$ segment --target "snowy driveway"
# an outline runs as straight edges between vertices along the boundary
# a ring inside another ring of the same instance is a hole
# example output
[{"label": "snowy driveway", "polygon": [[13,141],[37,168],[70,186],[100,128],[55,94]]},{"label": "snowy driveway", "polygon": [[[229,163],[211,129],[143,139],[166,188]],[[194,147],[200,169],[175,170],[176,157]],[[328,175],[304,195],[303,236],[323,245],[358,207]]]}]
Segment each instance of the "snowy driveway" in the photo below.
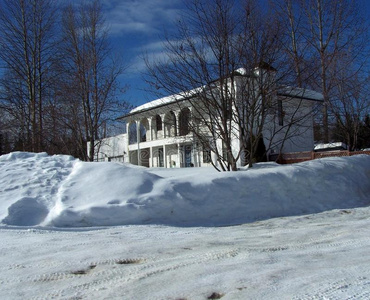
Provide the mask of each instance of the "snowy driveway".
[{"label": "snowy driveway", "polygon": [[184,228],[160,226],[131,226],[85,229],[57,230],[9,228],[0,228],[0,267],[0,299],[205,299],[218,294],[224,299],[370,299],[370,229],[370,208],[359,208],[350,210],[340,210],[298,217],[280,218],[238,226],[213,228],[209,227]]}]

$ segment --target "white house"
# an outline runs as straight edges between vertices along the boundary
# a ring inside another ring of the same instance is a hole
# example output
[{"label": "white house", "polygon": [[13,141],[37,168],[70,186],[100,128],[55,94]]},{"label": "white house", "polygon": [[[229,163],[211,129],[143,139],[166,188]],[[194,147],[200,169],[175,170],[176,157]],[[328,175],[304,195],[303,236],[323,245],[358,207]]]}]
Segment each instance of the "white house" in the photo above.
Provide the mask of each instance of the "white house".
[{"label": "white house", "polygon": [[[118,136],[102,140],[99,147],[96,147],[96,160],[116,160],[128,162],[137,165],[149,167],[197,167],[210,166],[211,160],[217,165],[216,157],[212,151],[202,148],[188,125],[192,118],[196,90],[192,95],[191,91],[185,95],[174,95],[152,101],[135,108],[128,114],[122,117],[126,122],[126,133]],[[312,151],[314,146],[312,109],[315,102],[324,100],[322,95],[314,91],[284,86],[276,90],[277,109],[268,116],[263,131],[263,139],[269,154],[285,152]],[[241,145],[239,138],[239,133],[235,132],[235,137],[232,142],[233,151],[240,151]],[[245,71],[239,70],[240,76],[235,76],[233,81],[246,80]],[[290,118],[293,114],[296,119],[302,116],[299,121],[289,126]],[[239,166],[244,164],[241,157],[238,162]],[[216,144],[222,147],[222,141],[216,141]],[[262,72],[256,72],[257,76]]]},{"label": "white house", "polygon": [[[95,147],[95,156],[94,161],[112,161],[123,162],[127,161],[126,153],[127,149],[127,134],[121,134],[116,136],[105,138],[96,142]],[[90,148],[90,142],[88,142],[87,146],[88,152]]]}]

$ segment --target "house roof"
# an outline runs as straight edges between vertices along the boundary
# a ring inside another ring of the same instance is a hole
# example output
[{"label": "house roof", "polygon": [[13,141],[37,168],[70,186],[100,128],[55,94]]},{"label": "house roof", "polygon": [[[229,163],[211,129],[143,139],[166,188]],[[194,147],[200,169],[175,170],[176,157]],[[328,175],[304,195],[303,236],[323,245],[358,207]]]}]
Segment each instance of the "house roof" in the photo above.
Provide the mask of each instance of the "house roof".
[{"label": "house roof", "polygon": [[309,100],[316,101],[320,101],[320,102],[324,101],[323,95],[320,93],[309,89],[287,86],[281,86],[278,91],[278,95],[282,96],[299,98]]},{"label": "house roof", "polygon": [[[185,93],[181,93],[168,96],[151,101],[137,107],[131,110],[128,114],[121,117],[123,118],[139,113],[171,104],[177,103],[181,101],[188,100],[196,96],[200,89],[201,88],[197,88],[189,91]],[[293,87],[289,86],[280,86],[277,92],[278,96],[299,98],[302,99],[314,101],[323,101],[323,95],[320,93],[309,89]],[[234,71],[242,76],[247,75],[247,69],[241,68]]]},{"label": "house roof", "polygon": [[175,95],[172,95],[158,99],[146,103],[135,108],[131,110],[129,114],[133,114],[139,112],[144,111],[162,106],[163,105],[165,105],[177,102],[178,101],[184,100],[185,98],[183,95],[179,94]]},{"label": "house roof", "polygon": [[121,117],[122,118],[123,118],[139,113],[164,106],[176,103],[190,99],[196,96],[200,89],[201,88],[197,88],[192,90],[185,93],[181,93],[168,96],[151,101],[141,105],[131,110],[128,114]]}]

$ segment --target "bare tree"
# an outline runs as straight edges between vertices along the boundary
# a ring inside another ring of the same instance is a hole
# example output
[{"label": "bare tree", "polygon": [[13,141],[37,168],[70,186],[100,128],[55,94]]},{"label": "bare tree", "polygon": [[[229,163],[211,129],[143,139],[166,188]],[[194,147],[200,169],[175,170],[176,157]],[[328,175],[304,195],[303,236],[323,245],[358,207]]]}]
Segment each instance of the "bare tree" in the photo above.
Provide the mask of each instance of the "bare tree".
[{"label": "bare tree", "polygon": [[[284,57],[281,27],[278,19],[269,11],[263,13],[257,1],[247,1],[242,5],[238,2],[216,0],[212,1],[203,1],[193,0],[188,8],[188,12],[178,26],[176,35],[167,38],[164,44],[166,52],[165,59],[153,62],[147,57],[148,74],[147,81],[158,93],[179,95],[191,105],[191,131],[202,148],[210,151],[216,155],[215,167],[220,170],[237,170],[237,160],[252,167],[258,147],[265,138],[263,134],[266,130],[266,123],[275,122],[280,106],[279,96],[280,83],[291,71],[286,65],[286,57]],[[282,132],[289,131],[289,127],[280,125]],[[271,145],[277,141],[271,135]],[[285,98],[289,97],[287,92]]]},{"label": "bare tree", "polygon": [[336,127],[334,130],[334,138],[347,144],[348,149],[352,151],[357,149],[359,144],[358,140],[362,123],[370,111],[369,90],[369,76],[367,76],[362,72],[353,72],[353,69],[349,68],[351,66],[346,63],[346,68],[336,65],[341,63],[341,61],[337,61],[332,71],[336,74],[333,77],[335,81],[335,98],[330,101],[330,108],[335,118],[336,123]]},{"label": "bare tree", "polygon": [[[307,1],[285,0],[276,2],[287,24],[286,28],[290,35],[290,41],[286,49],[291,56],[296,70],[299,86],[303,82],[310,83],[310,87],[321,92],[324,98],[322,118],[323,128],[323,142],[328,142],[330,138],[330,123],[336,122],[337,109],[334,104],[339,96],[337,86],[342,80],[335,78],[338,74],[343,77],[343,72],[338,68],[346,69],[347,81],[356,76],[364,66],[367,48],[366,26],[359,8],[357,1],[349,0],[311,0]],[[352,71],[351,75],[348,70]],[[304,79],[302,82],[302,74]]]},{"label": "bare tree", "polygon": [[314,75],[312,68],[307,57],[310,45],[307,41],[306,36],[307,36],[302,28],[305,24],[305,15],[303,10],[300,6],[300,1],[296,0],[275,0],[277,1],[272,1],[274,13],[278,16],[279,22],[283,29],[281,32],[281,38],[283,42],[283,50],[287,58],[285,62],[288,68],[295,71],[291,73],[290,83],[301,88],[305,88]]},{"label": "bare tree", "polygon": [[[251,72],[239,87],[239,97],[236,98],[236,118],[235,122],[238,124],[244,160],[251,167],[256,155],[257,148],[264,139],[263,134],[267,129],[266,123],[269,123],[270,129],[276,127],[272,124],[277,124],[282,128],[282,124],[276,123],[275,118],[281,107],[280,113],[282,113],[282,104],[281,99],[278,99],[278,91],[280,88],[280,82],[284,80],[291,71],[285,65],[284,53],[282,51],[283,44],[280,20],[268,9],[263,13],[258,1],[245,1],[242,18],[243,30],[239,37],[238,46],[238,54],[241,60],[241,64],[245,70]],[[275,131],[270,130],[270,147],[274,140]]]},{"label": "bare tree", "polygon": [[[105,23],[103,12],[98,0],[78,6],[69,5],[64,9],[62,21],[63,41],[62,45],[64,78],[62,96],[68,107],[67,111],[69,116],[66,120],[79,148],[82,158],[86,160],[93,160],[95,145],[102,136],[104,125],[112,116],[115,101],[114,94],[117,88],[117,76],[121,74],[123,70],[122,65],[119,61],[112,58],[108,41],[108,29]],[[92,146],[86,155],[86,143],[87,139]]]},{"label": "bare tree", "polygon": [[24,84],[13,71],[8,69],[4,73],[1,79],[1,90],[0,111],[2,111],[2,121],[1,131],[9,133],[13,146],[13,150],[24,151],[32,151],[31,132],[31,126],[30,105],[27,98],[24,95]]},{"label": "bare tree", "polygon": [[[148,66],[151,78],[147,79],[152,85],[168,94],[175,94],[180,93],[191,101],[193,125],[193,130],[203,148],[208,149],[215,153],[217,157],[218,167],[223,170],[236,170],[236,161],[241,153],[232,154],[233,123],[230,117],[235,86],[230,76],[239,65],[237,51],[235,44],[238,38],[238,22],[232,2],[216,1],[205,3],[201,1],[192,1],[188,8],[189,14],[178,25],[178,34],[175,40],[168,38],[165,44],[168,62],[156,62]],[[217,141],[222,141],[221,147]]]},{"label": "bare tree", "polygon": [[28,1],[20,0],[3,0],[0,9],[0,58],[4,65],[6,76],[3,77],[1,82],[4,88],[2,99],[7,109],[20,123],[19,127],[22,132],[26,131],[29,136],[29,142],[30,146],[23,149],[24,150],[40,151],[44,150],[43,140],[44,132],[43,121],[44,123],[43,114],[47,90],[50,86],[50,79],[53,62],[53,57],[55,54],[55,47],[54,31],[56,15],[52,0],[32,0]]}]

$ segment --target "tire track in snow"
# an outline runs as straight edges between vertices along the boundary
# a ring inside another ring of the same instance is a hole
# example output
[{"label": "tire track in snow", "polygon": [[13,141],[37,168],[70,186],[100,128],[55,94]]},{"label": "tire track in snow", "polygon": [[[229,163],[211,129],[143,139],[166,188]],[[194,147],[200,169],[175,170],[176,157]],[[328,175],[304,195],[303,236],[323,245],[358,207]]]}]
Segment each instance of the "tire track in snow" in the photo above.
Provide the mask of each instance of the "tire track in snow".
[{"label": "tire track in snow", "polygon": [[[40,298],[45,299],[58,295],[70,294],[70,290],[76,293],[90,291],[97,291],[107,286],[122,285],[128,284],[133,281],[138,281],[142,280],[171,271],[181,271],[181,269],[200,264],[209,264],[210,262],[233,258],[238,255],[238,249],[229,250],[207,252],[205,256],[195,255],[191,254],[181,258],[182,263],[172,263],[176,257],[172,259],[156,257],[149,259],[137,259],[143,262],[136,264],[128,264],[122,265],[116,263],[123,258],[118,258],[92,262],[92,264],[96,264],[96,268],[84,275],[72,275],[66,272],[62,273],[43,274],[33,279],[36,281],[45,283],[53,281],[71,280],[71,284],[68,289],[58,289],[44,295]],[[75,285],[72,279],[77,277],[79,280]]]},{"label": "tire track in snow", "polygon": [[[273,271],[277,265],[277,272],[262,273],[266,282],[265,291],[266,295],[274,295],[274,289],[284,286],[286,278],[291,275],[290,266],[284,268],[280,267],[286,257],[303,257],[308,260],[318,257],[317,264],[319,264],[323,253],[342,253],[361,247],[365,249],[370,247],[370,241],[364,237],[368,228],[355,228],[358,239],[349,239],[350,233],[344,226],[328,226],[328,229],[311,226],[305,229],[304,235],[294,229],[260,230],[247,230],[254,227],[241,228],[240,232],[245,231],[249,233],[234,234],[237,238],[226,236],[220,241],[209,237],[214,231],[206,229],[201,230],[181,229],[169,232],[163,240],[158,240],[154,233],[162,230],[161,227],[144,231],[140,227],[127,229],[109,229],[102,231],[78,233],[79,239],[74,238],[77,232],[59,232],[35,230],[14,230],[14,234],[18,235],[27,242],[31,236],[40,237],[51,234],[52,239],[38,240],[29,247],[37,254],[40,250],[45,253],[62,250],[63,255],[74,249],[80,254],[76,258],[72,257],[62,265],[59,261],[51,261],[49,266],[45,266],[45,261],[24,262],[20,260],[19,264],[3,265],[21,271],[23,267],[40,269],[39,274],[23,275],[20,280],[13,277],[3,278],[15,286],[28,286],[35,284],[45,288],[36,299],[67,298],[79,297],[83,298],[87,295],[107,295],[105,289],[115,289],[130,290],[131,285],[138,286],[141,282],[145,284],[194,270],[206,270],[208,276],[218,275],[219,266],[253,263],[253,267],[259,265],[263,268],[268,268],[271,263]],[[311,299],[338,298],[349,289],[352,299],[368,299],[370,287],[369,280],[363,277],[351,277],[346,273],[337,275],[340,279],[329,282],[323,277],[323,283],[316,291],[310,291],[309,287],[299,295],[295,295],[293,299]],[[154,251],[140,250],[149,238],[154,242],[163,243],[166,239],[180,241],[184,238],[186,242],[178,242],[168,248],[164,245],[154,247]],[[235,283],[235,291],[239,287],[243,287],[244,291],[239,293],[246,295],[251,287],[258,286],[252,278],[248,277]],[[97,267],[85,274],[76,275],[70,273],[74,271],[87,269],[91,264]],[[108,250],[96,256],[89,249],[98,243],[100,249]],[[172,296],[169,290],[162,298],[156,295],[153,299],[172,299],[180,298],[178,294]],[[197,235],[201,232],[208,237],[193,239],[185,237],[193,234]],[[141,260],[136,264],[116,264],[120,261]],[[64,240],[62,249],[57,245],[60,239]],[[110,248],[121,249],[111,253]],[[135,244],[135,248],[129,247],[131,242]],[[193,299],[189,294],[184,296]],[[203,251],[209,247],[210,251]],[[50,267],[51,272],[46,271]]]},{"label": "tire track in snow", "polygon": [[[364,243],[352,240],[344,242],[337,241],[328,243],[328,240],[334,236],[329,234],[317,236],[305,242],[299,242],[299,244],[289,243],[284,243],[284,246],[275,245],[271,247],[230,249],[232,242],[222,246],[227,249],[207,252],[201,256],[196,253],[189,253],[184,256],[180,253],[179,256],[162,258],[160,255],[144,258],[142,263],[138,265],[122,266],[117,265],[117,261],[124,258],[114,258],[103,260],[91,261],[91,264],[96,264],[97,268],[89,274],[79,276],[85,282],[74,285],[72,282],[71,289],[77,293],[81,291],[95,290],[103,287],[107,285],[128,284],[133,281],[138,281],[169,272],[176,271],[181,272],[185,269],[195,265],[204,264],[208,265],[213,262],[221,261],[239,256],[246,258],[253,256],[261,255],[261,260],[272,264],[277,263],[276,255],[282,251],[293,252],[304,250],[305,255],[315,255],[326,249],[345,247],[358,247]],[[68,280],[75,277],[67,273],[56,273],[54,274],[44,274],[37,279],[45,282],[59,280]],[[279,278],[270,278],[274,282],[281,280],[285,275],[280,273]],[[58,293],[62,295],[66,293],[68,294],[68,290],[60,290]],[[78,245],[86,245],[90,242],[80,243]],[[106,242],[105,245],[112,245],[112,242]],[[178,259],[182,261],[179,263],[173,263]],[[49,293],[46,298],[53,295]],[[125,258],[126,259],[135,259],[133,258]]]},{"label": "tire track in snow", "polygon": [[[360,277],[344,278],[334,282],[322,288],[311,293],[306,293],[302,295],[293,297],[292,300],[303,300],[326,299],[343,299],[344,297],[348,300],[352,300],[370,299],[370,280],[367,278],[362,276]],[[356,291],[350,296],[346,296],[346,291],[350,289],[352,291]]]}]

